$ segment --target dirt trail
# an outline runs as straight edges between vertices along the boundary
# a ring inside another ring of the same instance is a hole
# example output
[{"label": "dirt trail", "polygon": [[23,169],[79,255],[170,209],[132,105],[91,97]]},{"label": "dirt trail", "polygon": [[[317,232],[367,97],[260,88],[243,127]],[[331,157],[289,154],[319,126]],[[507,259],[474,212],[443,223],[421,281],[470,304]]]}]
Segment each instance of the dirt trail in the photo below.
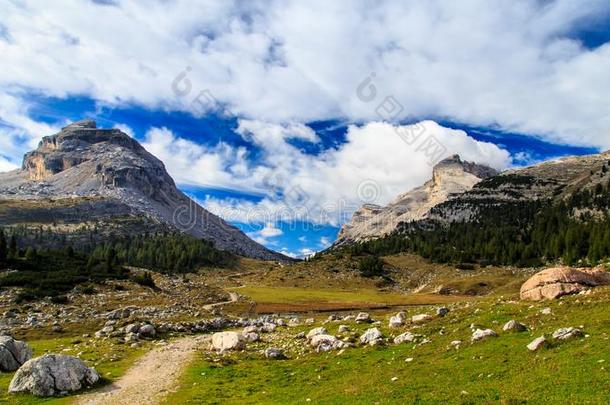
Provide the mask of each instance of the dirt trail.
[{"label": "dirt trail", "polygon": [[[170,391],[176,388],[177,381],[184,369],[194,357],[197,349],[204,346],[207,336],[189,336],[168,343],[152,350],[139,359],[127,372],[124,376],[112,384],[97,391],[76,397],[75,403],[81,405],[122,405],[159,404]],[[209,304],[205,308],[210,310],[214,307],[234,302],[239,299],[239,295],[235,293],[230,293],[230,301]]]},{"label": "dirt trail", "polygon": [[130,404],[159,404],[168,392],[176,387],[177,381],[185,366],[193,359],[197,348],[202,346],[205,336],[190,336],[172,342],[152,350],[139,359],[127,372],[124,376],[112,384],[98,391],[77,397],[75,403],[91,405],[97,404],[104,405],[115,404],[119,405]]}]

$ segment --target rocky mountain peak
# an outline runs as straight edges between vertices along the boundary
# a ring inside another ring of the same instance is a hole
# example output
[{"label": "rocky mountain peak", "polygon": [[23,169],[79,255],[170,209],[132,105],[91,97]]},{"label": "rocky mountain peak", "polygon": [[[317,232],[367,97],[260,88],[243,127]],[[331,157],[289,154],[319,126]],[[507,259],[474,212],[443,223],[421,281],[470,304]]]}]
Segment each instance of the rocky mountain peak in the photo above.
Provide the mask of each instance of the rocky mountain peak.
[{"label": "rocky mountain peak", "polygon": [[108,129],[98,128],[94,120],[82,120],[66,126],[57,134],[43,137],[37,149],[26,154],[21,170],[0,174],[0,198],[36,200],[41,199],[91,199],[117,202],[133,212],[195,236],[213,241],[218,248],[246,256],[267,259],[287,259],[281,255],[271,251],[253,241],[242,232],[204,209],[180,191],[166,170],[162,162],[144,149],[137,141],[118,129]]},{"label": "rocky mountain peak", "polygon": [[484,165],[464,161],[456,154],[441,161],[435,165],[432,171],[432,179],[421,186],[400,195],[386,207],[375,206],[366,204],[354,213],[351,221],[343,226],[338,236],[337,244],[356,241],[378,238],[393,232],[400,222],[411,222],[425,218],[433,207],[446,201],[452,196],[469,190],[482,180],[497,174],[496,170]]}]

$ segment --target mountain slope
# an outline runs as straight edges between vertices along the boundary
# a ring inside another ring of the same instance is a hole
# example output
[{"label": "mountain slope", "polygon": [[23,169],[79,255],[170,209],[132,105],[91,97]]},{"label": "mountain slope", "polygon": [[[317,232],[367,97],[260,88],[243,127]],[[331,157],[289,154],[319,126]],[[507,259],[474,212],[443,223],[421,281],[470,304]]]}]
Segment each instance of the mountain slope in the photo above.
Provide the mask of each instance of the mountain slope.
[{"label": "mountain slope", "polygon": [[448,200],[452,196],[469,190],[483,179],[498,174],[494,169],[484,166],[462,161],[458,155],[454,155],[438,163],[433,169],[433,178],[423,185],[399,196],[386,207],[369,204],[365,205],[355,212],[351,221],[343,226],[339,233],[336,245],[372,239],[387,235],[394,231],[399,223],[416,221],[425,218],[433,207]]},{"label": "mountain slope", "polygon": [[559,159],[524,168],[508,171],[481,181],[470,190],[454,196],[432,208],[426,218],[411,222],[401,222],[393,233],[382,238],[347,247],[353,253],[388,254],[409,251],[438,262],[533,266],[561,263],[571,265],[597,265],[610,257],[610,151],[599,154]]},{"label": "mountain slope", "polygon": [[0,224],[7,225],[51,223],[69,234],[78,229],[95,226],[99,233],[107,232],[129,234],[135,232],[142,233],[159,229],[179,230],[196,237],[213,241],[217,248],[252,258],[286,260],[287,258],[256,243],[238,229],[204,209],[179,190],[167,172],[162,162],[149,153],[135,140],[117,129],[99,129],[94,121],[84,120],[72,124],[62,129],[58,134],[44,137],[36,150],[25,154],[22,169],[0,174]]}]

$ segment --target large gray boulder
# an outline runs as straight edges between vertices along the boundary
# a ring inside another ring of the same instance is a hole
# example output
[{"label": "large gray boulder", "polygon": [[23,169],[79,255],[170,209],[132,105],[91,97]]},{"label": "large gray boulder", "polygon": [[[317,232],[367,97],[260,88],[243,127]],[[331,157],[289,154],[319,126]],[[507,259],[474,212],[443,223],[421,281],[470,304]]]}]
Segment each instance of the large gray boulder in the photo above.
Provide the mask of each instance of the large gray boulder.
[{"label": "large gray boulder", "polygon": [[9,336],[0,336],[0,371],[5,372],[11,372],[17,370],[18,368],[32,357],[32,350],[25,342],[17,340]]},{"label": "large gray boulder", "polygon": [[87,367],[80,359],[70,356],[54,354],[49,354],[28,361],[16,372],[10,384],[9,389],[9,393],[20,393],[27,392],[37,396],[52,396],[64,393],[77,391],[94,384],[100,379],[99,374],[92,368]]},{"label": "large gray boulder", "polygon": [[246,347],[245,340],[244,336],[240,333],[236,332],[219,332],[212,335],[212,348],[218,351],[223,352],[231,350],[242,350]]}]

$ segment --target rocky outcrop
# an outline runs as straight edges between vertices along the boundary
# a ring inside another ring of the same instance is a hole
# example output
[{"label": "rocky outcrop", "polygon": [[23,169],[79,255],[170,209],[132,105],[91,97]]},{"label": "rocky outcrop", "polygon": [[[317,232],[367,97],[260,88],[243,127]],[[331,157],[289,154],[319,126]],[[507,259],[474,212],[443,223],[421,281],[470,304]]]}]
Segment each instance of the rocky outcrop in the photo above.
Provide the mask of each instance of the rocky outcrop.
[{"label": "rocky outcrop", "polygon": [[336,244],[373,239],[386,235],[394,231],[400,222],[412,222],[426,218],[431,209],[437,205],[446,201],[454,195],[459,194],[471,189],[482,180],[498,173],[489,167],[469,162],[462,161],[458,155],[454,155],[438,163],[433,169],[432,179],[421,186],[399,196],[386,207],[369,204],[363,206],[353,214],[351,221],[343,226],[339,233]]},{"label": "rocky outcrop", "polygon": [[520,293],[521,299],[539,301],[537,300],[554,299],[566,295],[574,294],[595,286],[610,284],[610,273],[604,271],[600,269],[579,269],[567,267],[558,267],[544,270],[536,274],[529,279],[521,286]]},{"label": "rocky outcrop", "polygon": [[11,372],[16,370],[32,357],[32,350],[25,342],[17,340],[9,336],[0,336],[0,372]]},{"label": "rocky outcrop", "polygon": [[9,387],[9,392],[14,393],[22,393],[26,392],[34,395],[47,397],[80,390],[96,383],[100,378],[99,374],[92,368],[87,367],[80,359],[64,355],[50,354],[27,361],[18,371],[17,371],[12,380]]},{"label": "rocky outcrop", "polygon": [[[31,201],[50,201],[42,210],[48,212],[47,219],[53,222],[63,222],[78,223],[74,210],[65,208],[79,202],[88,206],[87,215],[79,215],[82,223],[97,219],[108,221],[116,218],[137,217],[142,218],[164,230],[168,228],[184,232],[196,237],[212,241],[217,248],[245,256],[262,259],[288,261],[286,257],[270,250],[253,241],[241,231],[203,208],[179,190],[167,172],[162,162],[148,152],[134,139],[117,129],[99,129],[94,121],[87,120],[74,123],[62,129],[58,134],[44,137],[36,150],[26,154],[21,169],[7,173],[0,173],[0,200],[26,201],[29,206]],[[2,211],[1,225],[14,225],[31,222],[31,215],[22,207],[12,213],[10,208]],[[40,207],[34,207],[37,216],[45,216]],[[142,228],[142,234],[151,230]],[[113,207],[110,213],[106,207]]]}]

